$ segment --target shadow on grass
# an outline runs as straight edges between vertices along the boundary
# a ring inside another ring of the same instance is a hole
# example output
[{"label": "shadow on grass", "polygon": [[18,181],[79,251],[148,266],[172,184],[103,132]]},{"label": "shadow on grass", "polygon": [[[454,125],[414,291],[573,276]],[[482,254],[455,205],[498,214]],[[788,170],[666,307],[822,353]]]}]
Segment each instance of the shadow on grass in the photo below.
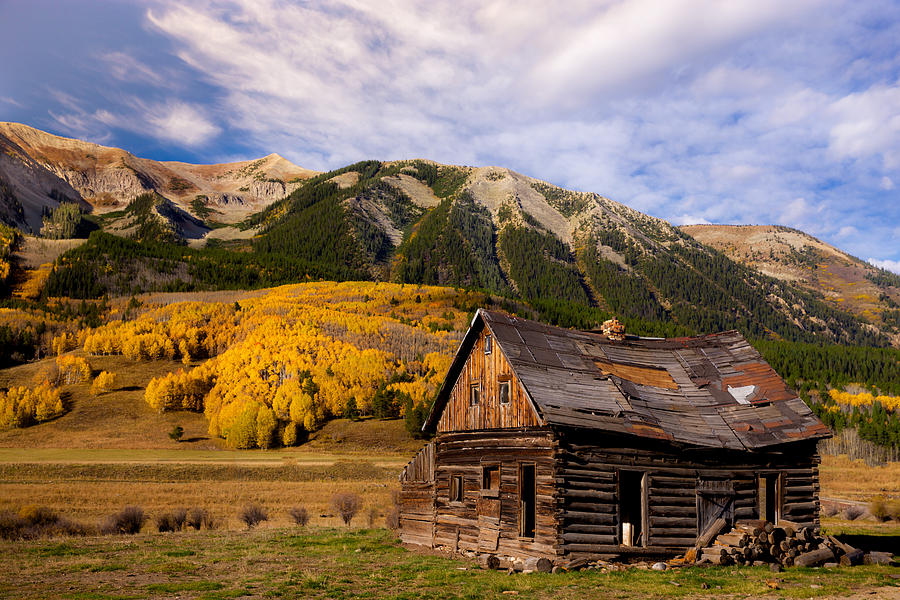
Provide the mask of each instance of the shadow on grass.
[{"label": "shadow on grass", "polygon": [[853,534],[841,534],[833,537],[843,542],[866,552],[872,551],[889,552],[895,556],[900,555],[900,535],[875,535]]}]

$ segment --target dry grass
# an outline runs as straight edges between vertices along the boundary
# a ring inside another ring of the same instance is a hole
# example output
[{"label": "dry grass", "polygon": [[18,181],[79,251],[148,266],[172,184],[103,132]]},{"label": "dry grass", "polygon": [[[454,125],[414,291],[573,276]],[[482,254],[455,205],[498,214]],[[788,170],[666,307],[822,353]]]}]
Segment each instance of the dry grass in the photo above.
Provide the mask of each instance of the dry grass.
[{"label": "dry grass", "polygon": [[861,461],[853,461],[844,456],[834,456],[824,455],[820,469],[821,494],[822,498],[833,498],[867,502],[879,495],[889,498],[900,498],[900,463],[890,463],[884,466],[876,467],[867,466]]},{"label": "dry grass", "polygon": [[[96,396],[89,394],[90,382],[63,387],[72,410],[61,418],[35,427],[0,432],[0,447],[40,448],[171,448],[175,444],[167,435],[177,423],[185,429],[184,439],[188,441],[183,447],[215,449],[221,447],[220,441],[209,439],[206,420],[202,414],[186,413],[157,414],[144,400],[144,388],[151,378],[184,367],[180,362],[167,360],[134,362],[121,356],[92,356],[87,358],[95,372],[104,370],[117,373],[117,390]],[[41,371],[55,363],[53,358],[21,365],[0,371],[0,387],[30,383]]]},{"label": "dry grass", "polygon": [[205,507],[225,528],[239,528],[238,509],[249,504],[258,504],[270,511],[271,526],[282,526],[293,522],[288,510],[300,504],[309,508],[312,525],[335,526],[342,523],[331,507],[332,496],[342,493],[354,493],[365,497],[365,507],[374,507],[384,515],[392,502],[392,493],[397,487],[398,466],[383,467],[357,460],[314,465],[285,464],[279,465],[166,463],[162,464],[104,463],[87,464],[9,463],[0,465],[0,509],[17,510],[40,499],[41,505],[76,520],[93,523],[126,505],[143,506],[151,519],[176,507]]}]

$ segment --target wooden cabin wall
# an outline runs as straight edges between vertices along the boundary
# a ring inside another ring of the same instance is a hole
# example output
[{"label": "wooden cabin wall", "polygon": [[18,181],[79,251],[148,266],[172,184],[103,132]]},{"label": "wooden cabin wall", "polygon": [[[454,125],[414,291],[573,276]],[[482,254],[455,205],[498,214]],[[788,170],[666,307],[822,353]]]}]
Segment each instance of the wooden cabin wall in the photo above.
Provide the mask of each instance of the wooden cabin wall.
[{"label": "wooden cabin wall", "polygon": [[818,457],[813,446],[792,449],[789,454],[711,453],[702,454],[643,448],[610,448],[596,445],[597,432],[590,436],[562,437],[557,452],[558,520],[560,524],[559,547],[563,553],[574,556],[589,554],[615,553],[620,544],[618,473],[621,469],[647,472],[647,517],[649,550],[670,548],[685,549],[693,545],[698,534],[697,487],[699,479],[729,481],[734,487],[734,519],[758,518],[758,474],[772,472],[783,473],[782,518],[798,522],[807,526],[818,527]]},{"label": "wooden cabin wall", "polygon": [[399,531],[401,542],[431,547],[433,543],[433,537],[435,509],[434,496],[434,442],[425,445],[409,463],[400,476],[401,486],[399,500]]},{"label": "wooden cabin wall", "polygon": [[[540,424],[518,380],[495,339],[492,340],[492,349],[490,354],[485,354],[485,336],[490,334],[489,330],[483,328],[454,386],[437,426],[437,432],[464,431],[505,428],[536,427]],[[499,398],[499,383],[502,380],[510,382],[510,402],[502,407]],[[472,384],[480,384],[480,401],[478,407],[470,407],[470,391]]]},{"label": "wooden cabin wall", "polygon": [[[456,551],[496,554],[500,556],[556,558],[557,544],[556,499],[554,445],[552,434],[545,430],[439,434],[435,441],[435,517],[434,546]],[[522,463],[535,465],[536,511],[534,539],[519,537],[519,467]],[[485,510],[485,502],[490,503],[493,499],[482,495],[482,469],[485,464],[500,465],[499,507],[497,519],[488,514],[493,510]],[[450,479],[455,473],[463,476],[463,502],[454,504],[449,501]]]},{"label": "wooden cabin wall", "polygon": [[435,515],[434,486],[433,482],[426,483],[420,482],[402,482],[399,501],[399,530],[401,542],[420,545],[430,548],[433,546],[434,520]]}]

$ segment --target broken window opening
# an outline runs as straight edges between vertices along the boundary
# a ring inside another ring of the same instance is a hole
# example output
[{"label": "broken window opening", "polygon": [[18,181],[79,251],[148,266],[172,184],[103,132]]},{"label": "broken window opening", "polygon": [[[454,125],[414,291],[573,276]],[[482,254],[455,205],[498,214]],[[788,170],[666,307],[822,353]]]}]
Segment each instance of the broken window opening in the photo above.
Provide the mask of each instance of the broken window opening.
[{"label": "broken window opening", "polygon": [[473,384],[470,389],[470,407],[475,407],[479,405],[480,401],[480,386],[477,384]]},{"label": "broken window opening", "polygon": [[502,405],[508,405],[510,400],[510,382],[508,381],[498,383],[498,389],[499,403]]},{"label": "broken window opening", "polygon": [[455,474],[450,477],[449,498],[449,502],[457,502],[461,503],[463,500],[463,476],[460,474]]}]

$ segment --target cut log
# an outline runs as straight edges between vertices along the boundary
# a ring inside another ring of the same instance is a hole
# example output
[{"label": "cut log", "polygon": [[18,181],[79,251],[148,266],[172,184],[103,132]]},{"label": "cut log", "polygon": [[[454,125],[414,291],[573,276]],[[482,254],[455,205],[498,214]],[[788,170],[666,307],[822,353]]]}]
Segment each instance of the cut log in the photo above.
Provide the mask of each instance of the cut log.
[{"label": "cut log", "polygon": [[742,546],[747,544],[747,538],[746,534],[738,533],[730,533],[728,534],[721,534],[715,538],[715,542],[720,545],[737,546]]},{"label": "cut log", "polygon": [[528,572],[533,572],[550,573],[553,566],[551,561],[545,557],[532,557],[525,560],[523,571]]},{"label": "cut log", "polygon": [[723,518],[718,518],[711,523],[698,537],[695,545],[699,547],[704,547],[709,546],[713,539],[723,530],[727,523],[727,521]]},{"label": "cut log", "polygon": [[588,565],[591,561],[587,558],[580,558],[569,561],[563,565],[563,569],[570,571],[576,571],[581,569]]},{"label": "cut log", "polygon": [[869,565],[888,565],[892,564],[892,557],[890,552],[877,552],[873,551],[865,554],[863,561],[864,564]]},{"label": "cut log", "polygon": [[864,553],[860,550],[856,549],[841,556],[840,561],[841,566],[855,566],[863,563]]},{"label": "cut log", "polygon": [[481,568],[493,570],[499,569],[500,565],[500,560],[496,555],[492,554],[482,555],[479,559],[479,564]]},{"label": "cut log", "polygon": [[830,548],[822,548],[817,550],[816,550],[799,555],[793,563],[797,566],[807,567],[814,566],[818,566],[830,560],[834,559],[834,554]]}]

